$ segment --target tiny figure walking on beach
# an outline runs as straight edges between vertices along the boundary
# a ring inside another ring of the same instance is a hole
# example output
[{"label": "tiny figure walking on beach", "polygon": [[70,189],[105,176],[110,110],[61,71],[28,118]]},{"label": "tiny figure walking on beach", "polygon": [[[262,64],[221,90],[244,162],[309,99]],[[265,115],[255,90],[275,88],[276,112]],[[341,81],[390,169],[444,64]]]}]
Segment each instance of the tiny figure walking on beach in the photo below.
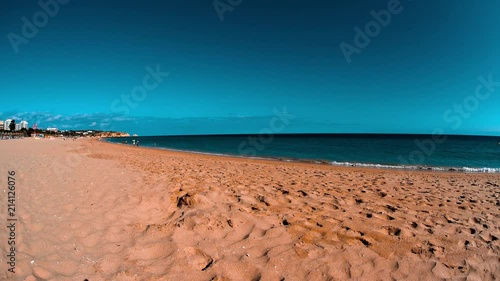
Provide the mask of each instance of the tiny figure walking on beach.
[{"label": "tiny figure walking on beach", "polygon": [[138,148],[139,144],[139,141],[136,141],[136,145]]}]

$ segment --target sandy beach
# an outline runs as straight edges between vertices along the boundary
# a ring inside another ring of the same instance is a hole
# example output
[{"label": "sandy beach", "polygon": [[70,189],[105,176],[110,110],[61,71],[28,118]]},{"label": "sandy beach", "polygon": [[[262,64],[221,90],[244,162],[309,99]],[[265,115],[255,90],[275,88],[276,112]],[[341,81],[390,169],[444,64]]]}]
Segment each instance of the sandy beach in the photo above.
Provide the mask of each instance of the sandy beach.
[{"label": "sandy beach", "polygon": [[[3,229],[0,233],[0,280],[324,280],[500,280],[500,174],[473,174],[343,168],[326,165],[235,158],[164,151],[100,142],[96,140],[44,140],[25,139],[0,141],[0,219]],[[9,251],[8,210],[8,171],[15,171],[15,274],[9,271]]]}]

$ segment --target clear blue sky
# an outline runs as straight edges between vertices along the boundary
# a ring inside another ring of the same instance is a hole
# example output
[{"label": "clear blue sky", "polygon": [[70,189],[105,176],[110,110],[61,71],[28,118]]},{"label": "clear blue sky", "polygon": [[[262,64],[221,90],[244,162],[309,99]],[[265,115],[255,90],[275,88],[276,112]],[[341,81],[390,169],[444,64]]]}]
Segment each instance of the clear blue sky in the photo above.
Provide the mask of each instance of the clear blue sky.
[{"label": "clear blue sky", "polygon": [[[34,36],[17,45],[17,54],[11,42],[13,34],[23,36],[23,17],[33,24],[33,16],[42,9],[36,1],[0,1],[0,61],[2,66],[1,85],[0,119],[14,118],[37,122],[42,127],[58,127],[62,129],[113,129],[142,135],[183,134],[254,133],[269,126],[274,108],[283,109],[296,116],[281,133],[431,133],[438,127],[450,134],[500,135],[500,86],[486,98],[475,104],[473,98],[481,75],[500,82],[500,1],[461,1],[401,0],[399,14],[392,14],[390,22],[358,53],[352,54],[349,64],[340,47],[341,41],[354,46],[355,26],[365,29],[366,24],[375,19],[369,12],[386,9],[390,1],[244,0],[230,12],[224,12],[222,22],[211,0],[133,1],[72,0],[65,4],[58,4],[58,12],[39,28]],[[130,95],[135,86],[143,86],[143,78],[148,75],[147,66],[157,67],[170,74],[142,100],[133,102],[135,108],[120,101],[122,95]],[[469,102],[469,111],[458,113],[454,106]]]}]

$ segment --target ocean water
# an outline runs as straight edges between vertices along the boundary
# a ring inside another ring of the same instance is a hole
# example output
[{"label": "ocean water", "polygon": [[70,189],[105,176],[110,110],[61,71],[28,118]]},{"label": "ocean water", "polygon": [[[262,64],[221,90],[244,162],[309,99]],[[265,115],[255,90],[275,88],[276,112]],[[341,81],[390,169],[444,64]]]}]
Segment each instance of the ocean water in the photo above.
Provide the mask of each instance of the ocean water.
[{"label": "ocean water", "polygon": [[286,161],[311,161],[343,166],[359,166],[402,169],[452,170],[470,172],[500,173],[500,137],[454,136],[438,137],[430,135],[357,135],[319,134],[297,134],[293,135],[275,135],[271,136],[245,135],[176,136],[163,136],[110,138],[106,141],[117,143],[127,142],[130,146],[133,140],[138,140],[141,146],[203,153],[279,159]]}]

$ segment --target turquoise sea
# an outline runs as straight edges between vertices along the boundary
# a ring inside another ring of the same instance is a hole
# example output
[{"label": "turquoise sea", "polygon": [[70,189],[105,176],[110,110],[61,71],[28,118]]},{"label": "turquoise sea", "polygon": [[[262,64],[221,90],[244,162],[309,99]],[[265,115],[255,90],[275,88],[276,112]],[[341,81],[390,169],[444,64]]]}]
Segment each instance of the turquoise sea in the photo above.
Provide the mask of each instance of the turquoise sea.
[{"label": "turquoise sea", "polygon": [[281,134],[279,135],[209,135],[191,136],[158,136],[115,138],[110,138],[106,141],[117,143],[125,143],[130,146],[134,140],[139,142],[139,146],[213,154],[232,155],[236,156],[280,159],[286,161],[312,161],[344,166],[359,166],[401,169],[421,169],[500,173],[500,137],[453,136],[411,135],[381,135],[369,134],[355,135],[333,134]]}]

